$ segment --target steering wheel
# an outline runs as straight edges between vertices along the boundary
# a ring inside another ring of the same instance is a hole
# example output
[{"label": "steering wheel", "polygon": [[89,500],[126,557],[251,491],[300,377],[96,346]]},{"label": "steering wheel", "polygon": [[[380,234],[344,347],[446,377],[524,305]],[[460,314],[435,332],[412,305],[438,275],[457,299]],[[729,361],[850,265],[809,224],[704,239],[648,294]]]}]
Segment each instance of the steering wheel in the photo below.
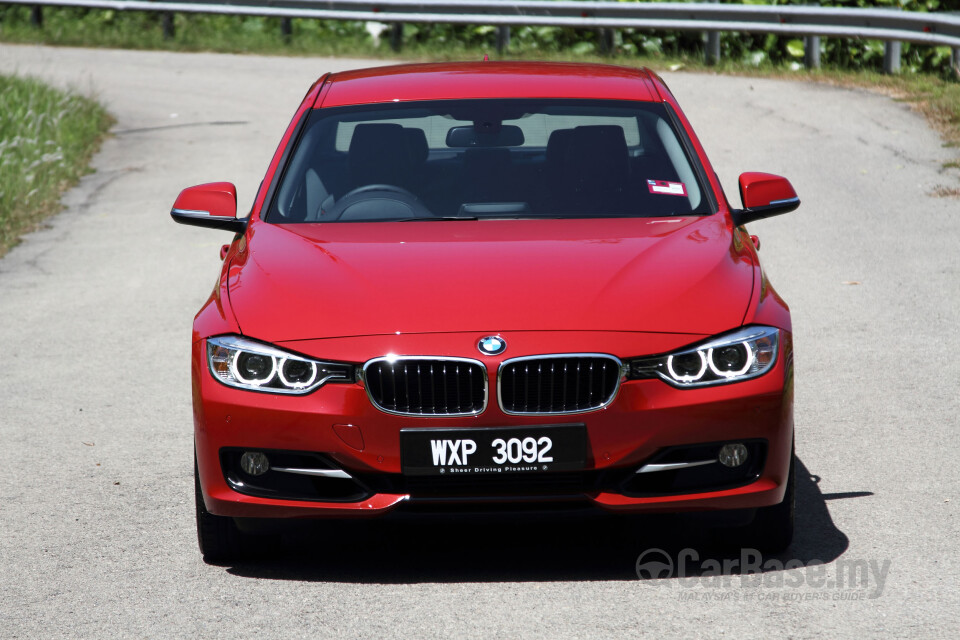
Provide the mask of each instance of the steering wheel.
[{"label": "steering wheel", "polygon": [[425,207],[413,193],[398,186],[387,184],[369,184],[355,188],[344,195],[330,210],[326,211],[324,217],[329,220],[386,220],[404,218],[430,218],[434,215]]}]

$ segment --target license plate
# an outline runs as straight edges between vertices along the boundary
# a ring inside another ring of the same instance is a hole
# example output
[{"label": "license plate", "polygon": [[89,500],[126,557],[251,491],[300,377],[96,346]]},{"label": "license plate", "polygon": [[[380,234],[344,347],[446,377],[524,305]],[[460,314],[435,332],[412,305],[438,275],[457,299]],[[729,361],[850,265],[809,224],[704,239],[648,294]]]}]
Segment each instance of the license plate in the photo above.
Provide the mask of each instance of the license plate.
[{"label": "license plate", "polygon": [[520,473],[536,473],[577,470],[584,468],[586,449],[586,433],[584,425],[553,425],[545,426],[510,428],[431,429],[402,429],[400,435],[402,472],[406,475],[430,475]]}]

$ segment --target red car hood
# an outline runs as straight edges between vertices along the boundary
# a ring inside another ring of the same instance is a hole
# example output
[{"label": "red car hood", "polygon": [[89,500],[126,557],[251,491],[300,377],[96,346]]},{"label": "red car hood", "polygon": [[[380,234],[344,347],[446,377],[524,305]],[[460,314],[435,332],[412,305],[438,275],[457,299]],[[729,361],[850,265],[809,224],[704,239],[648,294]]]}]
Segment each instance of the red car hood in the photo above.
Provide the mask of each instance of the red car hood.
[{"label": "red car hood", "polygon": [[703,218],[457,221],[275,225],[257,222],[251,226],[247,249],[230,266],[229,296],[243,334],[271,342],[332,337],[403,333],[544,330],[596,330],[712,334],[740,326],[750,301],[756,267],[750,253],[738,245],[722,215]]}]

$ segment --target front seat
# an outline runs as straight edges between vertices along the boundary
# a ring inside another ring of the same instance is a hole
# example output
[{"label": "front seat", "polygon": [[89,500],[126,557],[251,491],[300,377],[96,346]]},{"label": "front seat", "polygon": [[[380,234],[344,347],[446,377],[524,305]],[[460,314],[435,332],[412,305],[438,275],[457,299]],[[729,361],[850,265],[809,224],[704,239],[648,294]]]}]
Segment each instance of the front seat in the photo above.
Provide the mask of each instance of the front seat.
[{"label": "front seat", "polygon": [[390,123],[362,123],[355,127],[348,152],[349,190],[372,184],[385,184],[410,189],[412,180],[413,159],[409,150],[407,135],[401,125]]},{"label": "front seat", "polygon": [[615,125],[577,126],[564,137],[562,146],[559,150],[562,156],[552,169],[558,173],[554,180],[561,198],[562,206],[567,213],[616,214],[625,214],[628,200],[629,158],[623,128]]}]

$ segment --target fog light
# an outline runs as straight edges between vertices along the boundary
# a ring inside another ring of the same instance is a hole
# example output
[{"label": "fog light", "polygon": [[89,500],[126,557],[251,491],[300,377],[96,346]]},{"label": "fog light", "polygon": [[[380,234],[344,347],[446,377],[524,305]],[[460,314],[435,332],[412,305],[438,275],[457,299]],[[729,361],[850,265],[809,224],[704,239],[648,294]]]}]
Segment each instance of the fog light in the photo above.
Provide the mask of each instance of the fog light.
[{"label": "fog light", "polygon": [[718,459],[721,464],[727,467],[732,468],[740,466],[747,460],[748,454],[748,450],[743,444],[737,443],[723,445],[719,452]]},{"label": "fog light", "polygon": [[252,476],[260,476],[266,473],[270,467],[268,459],[266,455],[260,452],[244,452],[240,460],[240,466],[244,472]]}]

